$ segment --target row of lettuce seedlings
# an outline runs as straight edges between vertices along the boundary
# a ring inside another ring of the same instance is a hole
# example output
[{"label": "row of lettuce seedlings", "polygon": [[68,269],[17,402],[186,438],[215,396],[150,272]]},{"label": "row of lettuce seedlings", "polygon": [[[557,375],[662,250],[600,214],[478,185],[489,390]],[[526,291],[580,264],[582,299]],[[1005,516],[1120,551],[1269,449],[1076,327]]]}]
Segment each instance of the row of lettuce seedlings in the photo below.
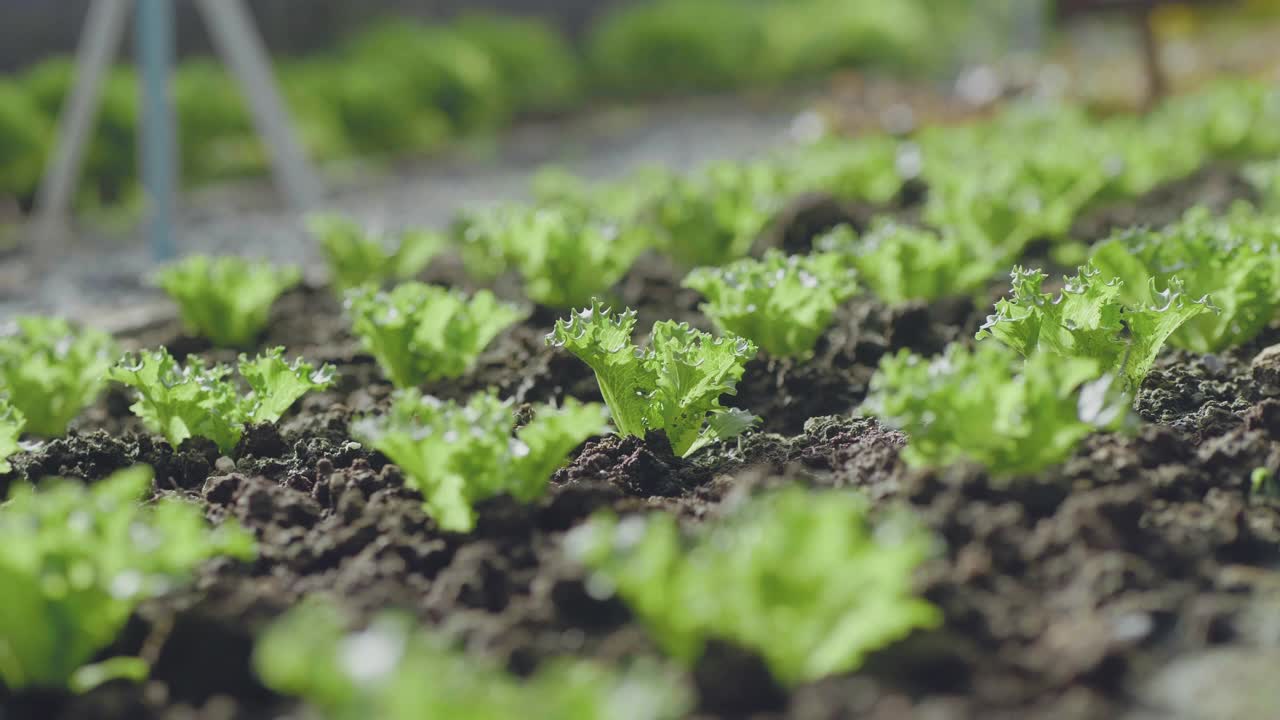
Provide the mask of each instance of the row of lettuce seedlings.
[{"label": "row of lettuce seedlings", "polygon": [[[648,171],[622,184],[593,188],[557,172],[538,177],[536,207],[509,206],[460,218],[451,234],[412,230],[382,238],[337,215],[311,219],[355,333],[396,390],[387,409],[353,421],[352,435],[397,463],[442,532],[471,532],[478,502],[504,493],[529,503],[546,494],[550,476],[584,440],[611,432],[641,437],[659,429],[684,457],[749,431],[759,419],[722,404],[756,353],[806,360],[844,302],[864,292],[889,305],[982,293],[1032,239],[1049,238],[1062,257],[1084,257],[1079,272],[1048,293],[1043,271],[1019,267],[973,344],[954,344],[932,359],[904,352],[883,358],[861,411],[908,434],[903,460],[915,468],[977,462],[998,482],[1038,472],[1067,458],[1087,434],[1133,427],[1132,396],[1166,344],[1205,354],[1247,343],[1270,323],[1280,302],[1280,219],[1242,204],[1220,218],[1196,209],[1168,228],[1127,230],[1089,248],[1069,240],[1070,222],[1094,202],[1135,195],[1193,170],[1210,157],[1241,158],[1280,149],[1274,94],[1252,85],[1229,85],[1171,104],[1152,117],[1095,122],[1076,112],[1013,111],[978,126],[926,131],[915,139],[830,140],[778,160],[713,167],[689,179]],[[939,550],[933,537],[906,513],[872,518],[856,493],[791,489],[764,494],[691,531],[663,513],[619,518],[604,512],[566,536],[564,548],[590,571],[597,591],[621,595],[670,658],[691,665],[712,637],[757,651],[780,682],[791,686],[856,669],[866,653],[941,620],[938,611],[912,595],[913,569]],[[0,678],[11,691],[37,686],[85,690],[112,679],[146,677],[141,658],[100,658],[141,600],[172,589],[209,557],[253,558],[255,541],[231,519],[210,529],[196,506],[168,497],[149,503],[151,471],[137,467],[88,486],[64,481],[17,485],[0,512],[0,566],[13,610],[0,616]],[[280,692],[304,697],[330,717],[446,717],[462,708],[508,718],[536,706],[544,717],[678,717],[692,697],[661,662],[641,661],[619,672],[584,662],[552,662],[523,682],[474,663],[400,614],[389,613],[354,634],[338,608],[316,601],[287,614],[262,637],[256,656],[260,676]],[[110,380],[134,388],[133,413],[175,447],[191,436],[206,438],[233,455],[246,426],[277,422],[303,394],[332,386],[337,370],[286,358],[279,347],[229,365],[176,361],[163,347],[120,359],[112,337],[56,319],[29,317],[0,346],[0,459],[20,450],[19,438],[60,436]],[[524,423],[491,391],[456,404],[420,394],[423,383],[464,376],[497,334],[528,317],[529,307],[408,280],[451,246],[478,277],[517,271],[531,300],[551,308],[586,306],[556,323],[546,342],[578,357],[595,371],[605,406],[575,400],[535,407]],[[250,349],[260,337],[275,299],[299,281],[299,271],[233,258],[192,257],[158,275],[189,328],[219,346]],[[861,236],[844,226],[818,237],[810,254],[746,256],[785,196],[811,190],[887,203],[915,173],[929,185],[924,219],[937,230],[883,221]],[[671,321],[655,322],[642,346],[634,341],[636,315],[603,299],[641,253],[656,249],[691,270],[683,282],[706,298],[701,307],[717,334]]]}]

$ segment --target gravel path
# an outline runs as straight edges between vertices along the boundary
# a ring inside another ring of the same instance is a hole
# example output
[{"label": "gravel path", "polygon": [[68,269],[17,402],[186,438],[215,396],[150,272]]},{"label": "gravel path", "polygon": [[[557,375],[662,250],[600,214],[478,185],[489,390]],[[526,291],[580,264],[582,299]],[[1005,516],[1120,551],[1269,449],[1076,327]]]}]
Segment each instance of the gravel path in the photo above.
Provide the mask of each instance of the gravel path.
[{"label": "gravel path", "polygon": [[[417,224],[440,227],[448,223],[459,210],[526,197],[530,174],[543,164],[554,163],[586,177],[606,179],[652,163],[684,170],[717,160],[747,158],[780,145],[805,102],[795,99],[763,105],[742,100],[720,100],[625,111],[612,110],[565,122],[525,126],[509,134],[486,159],[461,154],[379,173],[359,173],[342,181],[326,207],[387,225]],[[144,281],[152,266],[142,237],[135,231],[120,235],[85,229],[64,247],[29,247],[0,260],[0,322],[22,313],[63,313],[84,322],[117,330],[143,324],[173,309]],[[301,230],[297,214],[278,206],[268,185],[255,182],[201,192],[184,200],[179,252],[234,253],[305,265],[310,273],[318,270],[316,249]]]}]

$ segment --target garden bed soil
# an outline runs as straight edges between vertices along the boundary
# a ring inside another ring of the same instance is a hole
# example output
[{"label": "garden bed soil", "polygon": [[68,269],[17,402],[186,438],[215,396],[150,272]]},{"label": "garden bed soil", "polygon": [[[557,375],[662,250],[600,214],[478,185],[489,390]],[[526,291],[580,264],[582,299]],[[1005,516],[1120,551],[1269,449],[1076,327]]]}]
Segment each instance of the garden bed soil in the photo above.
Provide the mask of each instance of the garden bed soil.
[{"label": "garden bed soil", "polygon": [[[910,506],[945,545],[918,573],[919,591],[942,610],[946,623],[873,654],[861,671],[784,691],[754,654],[714,643],[688,676],[697,691],[699,718],[1010,720],[1257,720],[1280,715],[1269,703],[1280,632],[1280,501],[1249,493],[1249,476],[1258,466],[1280,472],[1280,398],[1272,395],[1280,367],[1253,358],[1280,338],[1275,328],[1250,345],[1216,357],[1167,352],[1143,386],[1136,403],[1142,422],[1132,433],[1093,435],[1066,462],[1039,477],[997,482],[975,467],[912,471],[899,460],[904,436],[853,413],[879,358],[900,348],[936,354],[948,341],[970,339],[985,310],[968,301],[889,309],[868,297],[843,307],[812,359],[800,363],[761,357],[751,363],[733,403],[764,417],[763,431],[684,460],[674,456],[662,437],[592,439],[555,476],[546,497],[526,507],[502,497],[482,504],[475,533],[463,535],[439,531],[395,466],[351,440],[347,427],[353,416],[386,406],[391,390],[345,327],[339,304],[324,287],[293,291],[280,302],[262,343],[338,366],[342,379],[334,389],[307,397],[278,427],[253,427],[231,458],[198,440],[174,450],[141,430],[122,391],[109,391],[68,437],[14,457],[15,477],[62,475],[94,480],[140,461],[156,467],[155,492],[191,498],[215,521],[234,517],[257,535],[261,554],[252,564],[218,560],[204,565],[188,588],[143,604],[108,654],[140,653],[156,662],[152,681],[141,687],[112,683],[81,697],[29,692],[0,700],[0,719],[266,720],[295,707],[258,684],[249,665],[253,639],[271,619],[309,593],[329,594],[362,619],[388,607],[405,608],[473,652],[525,674],[550,657],[570,655],[608,662],[659,652],[623,603],[588,593],[583,569],[565,557],[563,534],[597,510],[676,513],[689,524],[714,520],[726,500],[784,483],[861,489],[877,510]],[[552,315],[541,312],[499,337],[467,378],[427,389],[458,399],[490,385],[519,403],[599,396],[589,369],[567,354],[543,345]],[[619,288],[620,299],[641,310],[641,327],[668,316],[706,324],[668,266],[647,257]],[[1166,222],[1220,182],[1206,175],[1124,209],[1108,208],[1076,224],[1098,237],[1116,223]],[[178,354],[231,360],[170,323],[126,340],[135,347],[166,344]],[[813,231],[780,228],[793,239]]]}]

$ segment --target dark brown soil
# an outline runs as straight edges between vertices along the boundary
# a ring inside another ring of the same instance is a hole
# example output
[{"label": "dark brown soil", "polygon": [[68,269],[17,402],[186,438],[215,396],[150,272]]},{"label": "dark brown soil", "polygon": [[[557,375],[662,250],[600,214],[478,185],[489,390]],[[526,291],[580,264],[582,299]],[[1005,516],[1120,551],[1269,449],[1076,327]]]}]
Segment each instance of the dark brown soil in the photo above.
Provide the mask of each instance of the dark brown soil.
[{"label": "dark brown soil", "polygon": [[[1275,328],[1249,346],[1215,357],[1169,351],[1153,371],[1135,402],[1143,423],[1132,433],[1092,436],[1066,463],[1038,477],[999,482],[972,466],[931,472],[911,471],[898,459],[904,436],[853,414],[879,358],[902,347],[929,354],[971,337],[985,310],[965,301],[890,309],[867,297],[843,307],[812,358],[799,363],[762,357],[752,362],[732,403],[764,417],[762,431],[687,459],[675,458],[663,437],[591,439],[554,478],[548,496],[527,507],[503,497],[483,504],[474,534],[442,532],[422,511],[419,495],[405,487],[398,468],[352,441],[347,428],[353,415],[384,405],[391,390],[345,328],[339,303],[323,288],[301,288],[280,301],[262,344],[338,365],[343,379],[333,390],[307,398],[277,427],[253,427],[230,458],[206,443],[190,441],[176,451],[145,433],[127,411],[128,396],[113,390],[82,418],[72,436],[18,455],[0,490],[19,478],[64,475],[93,481],[138,461],[156,466],[155,493],[181,495],[201,504],[213,522],[233,516],[258,536],[261,555],[250,565],[217,560],[203,567],[189,587],[139,607],[122,638],[103,654],[142,652],[155,661],[154,679],[144,687],[111,684],[80,698],[56,693],[0,694],[0,719],[264,720],[289,714],[295,705],[260,686],[248,665],[254,635],[304,594],[330,595],[362,618],[387,607],[403,607],[477,654],[498,659],[516,673],[527,673],[549,657],[572,655],[610,661],[659,652],[623,604],[587,593],[584,573],[562,553],[563,534],[598,509],[671,512],[700,523],[727,497],[787,483],[861,488],[878,508],[910,506],[946,545],[919,573],[919,590],[944,612],[945,624],[874,654],[862,671],[783,692],[752,653],[715,643],[688,676],[698,692],[700,718],[1071,720],[1231,717],[1163,707],[1149,689],[1169,662],[1226,647],[1246,653],[1278,639],[1259,630],[1262,617],[1274,628],[1280,572],[1280,501],[1250,494],[1249,478],[1255,467],[1280,472],[1280,404],[1249,367],[1258,350],[1280,340]],[[531,320],[503,334],[467,377],[427,389],[454,398],[490,386],[519,403],[599,395],[586,366],[542,344],[554,315],[538,310]],[[619,299],[640,309],[642,325],[671,316],[706,326],[672,269],[647,257],[618,288]],[[1166,221],[1161,208],[1188,207],[1205,189],[1193,182],[1133,204],[1133,221]],[[128,340],[135,345],[167,344],[174,352],[230,361],[173,325]],[[778,229],[787,246],[800,249],[809,226]],[[1111,221],[1091,217],[1077,225],[1096,238]]]}]

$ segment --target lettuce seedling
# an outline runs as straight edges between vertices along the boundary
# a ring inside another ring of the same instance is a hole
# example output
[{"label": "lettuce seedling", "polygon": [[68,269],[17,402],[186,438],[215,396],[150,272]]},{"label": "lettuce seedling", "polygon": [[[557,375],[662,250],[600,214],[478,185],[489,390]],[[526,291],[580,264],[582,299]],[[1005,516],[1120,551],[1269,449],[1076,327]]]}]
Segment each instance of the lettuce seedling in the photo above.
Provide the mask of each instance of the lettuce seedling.
[{"label": "lettuce seedling", "polygon": [[393,239],[381,237],[371,232],[353,219],[337,214],[318,214],[308,218],[306,222],[309,232],[317,239],[328,266],[332,284],[339,293],[367,284],[383,286],[391,282],[413,279],[448,245],[445,234],[419,229],[404,230]]},{"label": "lettuce seedling", "polygon": [[1079,212],[1115,182],[1123,167],[1122,159],[1114,155],[1106,136],[1087,115],[1061,108],[1027,106],[1006,112],[990,122],[955,128],[926,129],[919,138],[923,158],[922,175],[929,187],[924,219],[933,227],[946,228],[949,235],[969,245],[976,253],[998,263],[1012,262],[1031,239],[1044,238],[1055,240],[1065,237]]},{"label": "lettuce seedling", "polygon": [[1178,128],[1185,144],[1203,148],[1206,155],[1214,158],[1237,160],[1273,156],[1280,152],[1280,95],[1273,83],[1247,79],[1232,78],[1210,84],[1199,91],[1170,99],[1159,108],[1152,120],[1153,124],[1168,124]]},{"label": "lettuce seedling", "polygon": [[1037,353],[1024,360],[1011,350],[995,343],[981,343],[972,352],[953,343],[942,356],[928,359],[904,351],[883,358],[873,378],[863,412],[905,432],[911,440],[901,455],[912,466],[939,467],[963,461],[980,463],[998,478],[1033,473],[1066,459],[1084,437],[1095,431],[1120,429],[1128,414],[1128,400],[1110,375],[1101,374],[1101,363],[1096,359]]},{"label": "lettuce seedling", "polygon": [[902,143],[893,137],[882,135],[871,135],[854,139],[840,138],[828,138],[802,148],[784,161],[782,167],[787,188],[793,193],[822,192],[845,201],[862,201],[882,205],[889,203],[902,192],[904,184],[904,176],[901,159]]},{"label": "lettuce seedling", "polygon": [[1073,278],[1064,278],[1064,289],[1057,295],[1042,291],[1045,273],[1016,266],[1011,275],[1012,295],[997,302],[995,310],[976,335],[977,339],[994,338],[1027,357],[1040,350],[1068,357],[1088,358],[1097,361],[1102,371],[1119,375],[1127,389],[1134,390],[1140,385],[1169,337],[1187,321],[1201,314],[1215,311],[1206,299],[1191,300],[1186,297],[1180,280],[1172,277],[1166,290],[1156,291],[1153,279],[1149,291],[1156,302],[1149,304],[1128,304],[1122,299],[1123,284],[1120,280],[1103,278],[1097,269],[1086,266]]},{"label": "lettuce seedling", "polygon": [[790,687],[856,669],[868,653],[902,638],[915,629],[938,626],[942,614],[912,593],[913,571],[933,550],[934,540],[906,515],[892,515],[877,527],[868,520],[866,500],[850,491],[811,492],[793,487],[750,500],[719,521],[700,524],[690,538],[681,534],[676,517],[661,513],[620,519],[605,513],[571,532],[565,543],[570,552],[594,572],[601,586],[615,589],[666,652],[688,665],[694,665],[711,639],[723,639],[761,655],[778,681]]},{"label": "lettuce seedling", "polygon": [[446,530],[468,532],[475,526],[475,503],[505,493],[526,504],[542,496],[552,473],[563,464],[568,453],[589,437],[607,432],[604,407],[593,404],[582,404],[569,397],[561,408],[548,405],[537,406],[533,419],[518,429],[512,406],[491,394],[476,394],[463,406],[422,395],[416,390],[397,391],[387,415],[365,417],[353,423],[352,434],[387,456],[403,470],[410,485],[423,494],[425,510]]},{"label": "lettuce seedling", "polygon": [[552,207],[524,207],[513,206],[495,209],[467,220],[464,236],[464,261],[482,277],[494,276],[504,267],[511,266],[522,276],[525,294],[539,304],[560,310],[590,302],[591,298],[608,292],[631,267],[637,256],[653,244],[652,234],[646,225],[594,217],[584,209],[566,206]]},{"label": "lettuce seedling", "polygon": [[442,636],[422,630],[409,615],[388,610],[379,615],[363,630],[348,632],[348,621],[333,605],[311,599],[294,608],[267,628],[256,644],[252,663],[266,685],[284,695],[299,697],[328,720],[442,720],[460,718],[492,720],[518,718],[536,720],[676,720],[689,711],[689,691],[654,664],[639,662],[621,672],[581,660],[554,660],[542,663],[530,677],[514,678],[495,665],[454,649]]},{"label": "lettuce seedling", "polygon": [[672,174],[661,166],[651,165],[641,167],[618,180],[603,182],[595,179],[589,180],[572,174],[560,167],[548,166],[540,169],[533,177],[531,189],[535,203],[543,207],[551,206],[574,209],[592,217],[609,219],[621,222],[631,221],[665,192],[672,181]]},{"label": "lettuce seedling", "polygon": [[948,297],[970,296],[982,290],[998,269],[991,255],[976,253],[971,246],[952,237],[944,237],[931,230],[903,225],[890,221],[880,223],[860,239],[849,226],[841,226],[819,237],[814,243],[819,249],[842,254],[857,271],[859,280],[863,282],[885,303],[895,306],[918,300],[930,301]]},{"label": "lettuce seedling", "polygon": [[267,324],[270,307],[281,294],[296,285],[301,279],[300,271],[293,266],[277,267],[236,257],[192,256],[161,271],[156,281],[178,305],[181,317],[188,330],[202,335],[220,347],[241,348],[251,346]]},{"label": "lettuce seedling", "polygon": [[0,678],[10,690],[33,688],[86,690],[104,681],[118,678],[141,679],[149,670],[141,658],[117,657],[85,665],[116,638],[139,602],[165,592],[184,581],[199,564],[212,557],[254,558],[255,546],[252,536],[230,520],[210,530],[199,507],[170,497],[141,505],[151,486],[152,470],[137,466],[90,485],[75,481],[47,480],[37,489],[20,483],[0,509],[0,586],[4,586],[4,612],[0,612]]},{"label": "lettuce seedling", "polygon": [[105,383],[105,373],[119,355],[110,334],[90,329],[75,330],[65,319],[33,316],[18,318],[16,334],[0,339],[0,391],[26,418],[28,432],[44,437],[62,436],[71,421],[96,400]]},{"label": "lettuce seedling", "polygon": [[206,366],[199,357],[191,357],[182,367],[165,348],[126,358],[109,370],[108,378],[134,388],[138,399],[130,408],[150,430],[162,434],[175,449],[188,437],[203,437],[213,441],[224,454],[231,452],[239,441],[246,425],[277,422],[296,401],[311,390],[322,390],[334,384],[335,369],[327,364],[318,370],[299,358],[290,364],[282,358],[283,348],[275,348],[251,360],[243,354],[239,360],[239,372],[251,390],[244,395],[229,378],[233,369],[226,365]]},{"label": "lettuce seedling", "polygon": [[501,331],[526,317],[527,311],[516,306],[500,302],[491,292],[481,290],[469,299],[461,292],[421,283],[404,283],[385,293],[368,287],[349,291],[346,303],[354,331],[394,385],[399,388],[415,387],[425,382],[461,376],[473,367],[480,354]]},{"label": "lettuce seedling", "polygon": [[658,245],[682,267],[718,266],[746,256],[757,237],[772,219],[781,205],[784,177],[776,168],[765,164],[726,164],[713,166],[690,178],[672,178],[667,190],[656,199],[650,210],[652,220],[662,232]]},{"label": "lettuce seedling", "polygon": [[568,320],[559,319],[546,341],[553,346],[565,348],[585,362],[593,371],[619,434],[644,438],[649,430],[664,430],[675,454],[685,457],[714,442],[731,439],[751,428],[759,419],[744,411],[720,406],[720,396],[736,394],[736,385],[757,349],[751,340],[731,335],[718,338],[673,321],[654,323],[647,350],[638,349],[631,341],[637,314],[630,310],[616,315],[597,299],[590,308],[574,312]]},{"label": "lettuce seedling", "polygon": [[1178,327],[1170,337],[1170,344],[1201,353],[1217,352],[1251,340],[1271,322],[1280,307],[1280,232],[1273,219],[1260,216],[1242,207],[1229,217],[1215,219],[1203,208],[1190,211],[1182,220],[1160,231],[1138,229],[1122,232],[1095,247],[1091,261],[1103,278],[1121,281],[1121,298],[1129,304],[1157,305],[1165,301],[1154,292],[1155,285],[1168,286],[1180,281],[1187,295],[1209,297],[1220,312],[1197,314]]},{"label": "lettuce seedling", "polygon": [[697,290],[709,300],[699,306],[721,331],[750,339],[774,357],[802,357],[811,355],[820,336],[830,326],[835,309],[859,291],[853,271],[844,266],[840,255],[819,253],[806,256],[788,256],[778,250],[769,250],[761,260],[743,259],[722,267],[694,269],[684,280],[684,286]]},{"label": "lettuce seedling", "polygon": [[12,468],[7,459],[20,449],[19,440],[26,424],[23,414],[4,399],[0,397],[0,473],[9,473]]}]

